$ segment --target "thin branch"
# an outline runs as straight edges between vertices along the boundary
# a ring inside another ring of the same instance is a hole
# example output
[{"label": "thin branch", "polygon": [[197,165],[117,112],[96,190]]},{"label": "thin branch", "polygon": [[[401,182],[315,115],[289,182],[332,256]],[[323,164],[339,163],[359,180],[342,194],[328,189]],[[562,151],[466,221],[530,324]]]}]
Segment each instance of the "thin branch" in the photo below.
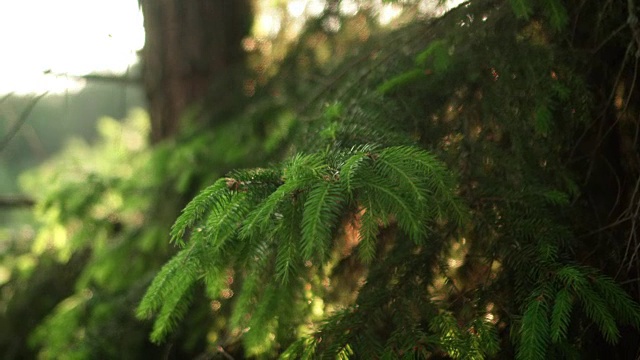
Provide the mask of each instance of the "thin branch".
[{"label": "thin branch", "polygon": [[635,279],[631,279],[617,283],[620,285],[624,285],[637,282],[640,282],[640,278],[633,278]]},{"label": "thin branch", "polygon": [[18,195],[4,195],[0,197],[0,208],[14,208],[31,207],[35,205],[36,201],[32,198],[26,196]]},{"label": "thin branch", "polygon": [[598,52],[601,48],[615,36],[621,32],[622,30],[628,26],[626,22],[617,28],[613,31],[598,45],[593,49],[591,51],[592,55]]},{"label": "thin branch", "polygon": [[28,118],[30,114],[36,105],[48,92],[44,92],[33,99],[27,106],[21,114],[18,120],[14,123],[12,128],[8,132],[0,141],[0,152],[2,152],[17,133]]},{"label": "thin branch", "polygon": [[636,51],[636,57],[640,57],[640,28],[638,16],[636,14],[636,8],[634,0],[628,0],[627,4],[628,12],[628,16],[627,23],[630,28],[632,32],[633,38],[637,46]]},{"label": "thin branch", "polygon": [[95,81],[102,82],[109,82],[122,84],[129,85],[142,85],[142,78],[138,77],[131,77],[127,76],[96,74],[76,75],[65,73],[53,73],[48,70],[43,73],[48,75],[52,75],[58,77],[65,77],[77,80]]},{"label": "thin branch", "polygon": [[304,113],[307,109],[327,92],[331,90],[338,82],[353,71],[352,69],[358,64],[368,59],[371,55],[368,53],[356,59],[344,69],[339,73],[332,78],[322,84],[321,85],[319,90],[317,90],[315,94],[311,95],[308,99],[303,105],[298,108],[298,113]]},{"label": "thin branch", "polygon": [[8,100],[8,99],[15,93],[11,92],[6,94],[0,99],[0,104],[1,104]]},{"label": "thin branch", "polygon": [[234,359],[229,353],[225,351],[223,347],[219,345],[218,347],[217,345],[217,350],[219,354],[222,354],[225,358],[230,360],[234,360]]}]

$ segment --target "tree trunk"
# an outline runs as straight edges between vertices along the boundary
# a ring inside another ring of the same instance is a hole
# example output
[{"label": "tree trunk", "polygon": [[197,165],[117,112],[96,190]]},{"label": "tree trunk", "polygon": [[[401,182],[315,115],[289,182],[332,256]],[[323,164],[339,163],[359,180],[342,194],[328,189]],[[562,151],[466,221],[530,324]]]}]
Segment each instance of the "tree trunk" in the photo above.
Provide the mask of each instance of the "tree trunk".
[{"label": "tree trunk", "polygon": [[241,39],[248,34],[252,19],[251,0],[139,0],[143,12],[146,41],[143,53],[143,76],[152,126],[151,136],[154,143],[175,135],[181,125],[181,118],[186,108],[204,98],[210,85],[234,66],[242,63],[244,56],[241,47]]}]

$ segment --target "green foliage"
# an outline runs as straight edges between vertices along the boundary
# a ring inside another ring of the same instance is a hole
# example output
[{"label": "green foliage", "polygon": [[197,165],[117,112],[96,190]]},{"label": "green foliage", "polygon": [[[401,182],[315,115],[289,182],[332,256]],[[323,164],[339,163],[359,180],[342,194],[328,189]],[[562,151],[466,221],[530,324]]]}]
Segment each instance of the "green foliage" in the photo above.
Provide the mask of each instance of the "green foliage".
[{"label": "green foliage", "polygon": [[[79,278],[77,291],[60,304],[32,338],[43,357],[97,357],[96,352],[113,353],[118,337],[95,335],[123,324],[137,324],[130,309],[140,321],[151,320],[151,342],[198,346],[207,357],[231,352],[240,357],[297,359],[334,358],[398,359],[431,358],[479,359],[490,358],[540,359],[591,356],[594,349],[616,349],[638,336],[640,307],[614,275],[623,252],[617,244],[595,256],[592,248],[609,227],[600,227],[597,220],[610,215],[608,207],[594,215],[596,194],[582,180],[599,169],[580,162],[592,155],[581,142],[611,124],[594,126],[594,91],[583,54],[565,46],[567,17],[564,2],[507,1],[503,2],[472,1],[437,19],[412,24],[372,39],[317,91],[297,93],[299,88],[274,81],[266,94],[284,91],[285,104],[265,105],[264,97],[246,103],[247,109],[212,132],[188,127],[177,141],[154,148],[116,152],[111,140],[94,156],[112,159],[100,163],[104,170],[82,173],[79,179],[65,179],[51,191],[42,212],[53,234],[69,235],[74,244],[52,241],[67,256],[82,249],[92,249],[88,262]],[[167,195],[173,191],[192,200],[185,204]],[[89,167],[90,150],[76,161]],[[138,341],[129,347],[136,349],[153,345]],[[161,220],[139,222],[140,214]],[[112,224],[112,211],[123,224]],[[167,246],[166,233],[177,250]],[[123,127],[105,133],[128,132]],[[166,220],[177,218],[169,230]],[[124,267],[132,276],[121,276]]]},{"label": "green foliage", "polygon": [[549,23],[554,30],[559,30],[567,25],[569,18],[565,5],[560,0],[545,0],[539,3],[539,4],[532,0],[509,0],[514,13],[518,18],[529,19],[534,14],[534,10],[536,6],[542,7],[543,12]]},{"label": "green foliage", "polygon": [[640,314],[638,305],[610,279],[593,269],[571,265],[566,265],[559,268],[555,274],[555,281],[545,283],[531,294],[531,299],[526,305],[521,325],[520,344],[517,357],[523,359],[544,359],[548,357],[550,343],[561,345],[569,341],[568,334],[572,319],[571,314],[575,303],[580,303],[586,316],[598,326],[605,340],[613,344],[621,337],[617,324],[631,324],[638,329],[637,319]]},{"label": "green foliage", "polygon": [[542,294],[532,300],[527,306],[522,318],[521,331],[521,342],[517,354],[517,359],[544,359],[550,339],[549,322],[548,314],[549,310],[547,303]]},{"label": "green foliage", "polygon": [[573,299],[571,293],[566,288],[560,290],[556,295],[554,302],[550,325],[551,331],[551,340],[556,343],[558,343],[566,339],[568,329],[571,317],[570,317],[573,304]]},{"label": "green foliage", "polygon": [[[42,358],[54,358],[61,354],[66,353],[69,359],[85,359],[90,357],[91,352],[90,345],[81,341],[82,318],[83,314],[82,310],[87,304],[88,296],[79,296],[71,297],[60,303],[56,311],[56,315],[48,319],[47,325],[51,327],[69,327],[77,330],[73,332],[55,332],[51,334],[48,333],[46,327],[40,327],[33,335],[31,339],[33,343],[43,342],[45,341],[49,343],[46,351],[41,353]],[[69,348],[69,345],[74,343],[79,344],[74,348]]]},{"label": "green foliage", "polygon": [[[41,199],[36,210],[41,223],[33,245],[25,255],[35,264],[53,256],[73,269],[50,275],[58,278],[51,286],[61,287],[60,282],[70,283],[60,296],[62,301],[37,328],[31,339],[31,346],[43,358],[89,358],[102,357],[115,358],[119,352],[134,354],[145,352],[158,354],[160,349],[149,344],[147,326],[136,319],[132,311],[139,301],[152,276],[173,252],[166,241],[169,225],[163,218],[175,219],[175,209],[163,216],[162,211],[173,208],[174,196],[164,183],[173,178],[167,175],[166,148],[149,149],[146,138],[149,130],[148,117],[141,109],[122,121],[106,118],[99,120],[98,129],[102,137],[95,145],[90,146],[78,140],[71,141],[66,150],[41,167],[23,175],[22,182],[25,190]],[[179,304],[175,305],[163,313],[169,320]],[[192,296],[191,289],[180,288],[185,297]],[[185,146],[193,151],[198,147],[188,142]],[[166,195],[161,199],[156,196],[161,191]],[[62,304],[78,303],[82,305],[67,306]],[[160,333],[169,329],[156,329]]]},{"label": "green foliage", "polygon": [[484,359],[488,357],[493,356],[499,351],[499,345],[497,336],[494,325],[483,319],[477,319],[465,329],[461,327],[456,318],[450,313],[442,313],[432,318],[430,325],[430,329],[439,337],[433,344],[441,346],[445,351],[447,355],[454,359]]},{"label": "green foliage", "polygon": [[427,66],[431,64],[434,71],[438,73],[446,71],[451,62],[451,50],[452,46],[445,40],[435,40],[427,48],[416,56],[415,61],[417,66]]},{"label": "green foliage", "polygon": [[221,195],[225,189],[226,191],[226,179],[220,179],[214,184],[201,191],[194,200],[190,202],[188,206],[184,209],[172,227],[171,232],[171,237],[172,241],[181,245],[184,246],[183,238],[186,230],[192,227],[197,222],[202,220],[211,207],[220,206],[220,204],[214,202],[217,200],[216,195]]},{"label": "green foliage", "polygon": [[[153,174],[152,155],[148,149],[146,138],[149,128],[148,118],[142,110],[136,110],[121,122],[108,118],[99,119],[98,128],[101,138],[96,145],[90,146],[78,140],[71,141],[65,151],[50,160],[40,168],[22,176],[22,185],[29,193],[41,198],[36,212],[41,223],[29,255],[36,261],[52,256],[74,268],[62,274],[51,274],[74,284],[62,296],[63,300],[52,311],[31,336],[30,342],[41,358],[90,358],[101,354],[112,357],[119,349],[114,343],[121,335],[128,338],[120,341],[121,347],[132,351],[147,342],[127,307],[134,303],[133,299],[141,295],[139,280],[146,272],[150,261],[148,253],[167,248],[165,241],[158,241],[158,227],[152,225],[148,228],[146,237],[134,242],[141,229],[143,214],[152,204],[152,190],[156,185],[156,178],[137,174]],[[135,257],[140,260],[123,266],[122,259]],[[131,277],[122,276],[124,267]]]},{"label": "green foliage", "polygon": [[[615,282],[590,266],[581,265],[572,249],[581,246],[574,233],[579,230],[567,214],[585,210],[575,206],[581,191],[564,159],[590,117],[590,93],[570,55],[549,44],[544,33],[526,20],[542,13],[549,21],[550,33],[566,26],[566,9],[558,2],[511,1],[518,22],[510,10],[473,3],[425,26],[414,24],[387,36],[402,39],[375,54],[382,61],[363,75],[355,71],[333,85],[338,91],[304,113],[305,119],[290,135],[292,153],[276,165],[232,172],[205,189],[189,203],[173,227],[172,236],[184,249],[163,267],[138,308],[138,317],[155,317],[154,341],[160,341],[184,314],[185,290],[198,280],[234,275],[234,286],[224,283],[207,293],[210,301],[227,303],[232,334],[250,356],[293,358],[425,358],[438,355],[459,359],[486,359],[510,350],[518,359],[542,359],[555,354],[579,354],[589,348],[579,339],[595,330],[612,345],[621,338],[620,323],[638,329],[639,306]],[[224,286],[233,291],[234,299],[224,298]],[[513,328],[510,341],[500,331]],[[511,31],[495,31],[497,27],[510,27]]]},{"label": "green foliage", "polygon": [[530,17],[533,12],[533,6],[532,1],[528,0],[509,0],[512,7],[514,14],[518,17],[526,19]]},{"label": "green foliage", "polygon": [[[394,215],[398,224],[415,243],[424,243],[428,221],[435,221],[437,216],[452,218],[459,224],[464,214],[453,193],[453,181],[443,166],[429,154],[416,148],[400,146],[384,148],[374,151],[368,147],[329,154],[297,155],[282,166],[280,177],[257,179],[239,171],[220,180],[202,192],[189,203],[173,227],[174,234],[183,234],[188,228],[192,233],[190,244],[164,266],[153,282],[138,308],[137,315],[143,318],[158,312],[152,339],[158,342],[175,324],[175,320],[184,314],[182,304],[189,299],[184,294],[198,277],[209,272],[223,274],[236,263],[244,264],[252,258],[275,257],[275,267],[270,270],[283,286],[290,285],[291,278],[302,266],[301,261],[310,261],[322,264],[327,260],[335,246],[332,240],[341,219],[349,208],[364,206],[369,234],[367,241],[368,250],[363,250],[363,257],[370,259],[375,258],[375,232],[379,222],[388,223]],[[280,305],[271,304],[268,296],[255,311],[259,314],[269,313],[272,317]],[[353,158],[363,158],[362,164],[355,169]],[[266,328],[257,332],[266,333],[272,326],[265,323]],[[246,268],[245,276],[252,278],[261,275],[248,273]],[[261,329],[259,321],[250,327]],[[259,266],[252,271],[265,272]],[[273,189],[270,193],[264,191],[265,187]],[[259,242],[265,242],[268,248],[264,248]],[[243,306],[236,310],[247,311]],[[273,181],[269,185],[262,181]],[[341,177],[342,172],[349,176]]]},{"label": "green foliage", "polygon": [[420,80],[425,78],[424,70],[418,69],[417,69],[401,74],[391,79],[380,85],[377,89],[379,93],[383,94],[387,93],[396,88],[411,82]]},{"label": "green foliage", "polygon": [[321,253],[326,251],[327,245],[331,239],[331,230],[335,228],[339,217],[342,213],[343,198],[342,193],[341,184],[337,182],[323,181],[310,189],[304,205],[304,212],[302,218],[302,234],[301,238],[302,256],[306,259],[311,259],[314,253]]},{"label": "green foliage", "polygon": [[453,61],[452,56],[454,47],[444,40],[435,40],[424,50],[415,57],[415,63],[417,68],[400,74],[384,82],[377,87],[377,91],[383,95],[393,90],[414,82],[427,80],[428,76],[434,74],[437,76],[442,76],[446,75],[447,71],[450,67]]},{"label": "green foliage", "polygon": [[556,0],[545,0],[543,5],[545,14],[549,21],[552,27],[557,30],[561,29],[568,24],[569,18],[566,7],[560,1]]},{"label": "green foliage", "polygon": [[185,305],[188,301],[188,292],[198,277],[199,264],[197,262],[197,254],[193,254],[192,248],[180,252],[168,263],[164,266],[162,271],[156,276],[137,310],[137,316],[142,318],[148,317],[153,313],[157,311],[159,320],[155,323],[153,331],[151,335],[152,340],[157,341],[165,337],[175,326],[177,322],[184,314],[186,310]]}]

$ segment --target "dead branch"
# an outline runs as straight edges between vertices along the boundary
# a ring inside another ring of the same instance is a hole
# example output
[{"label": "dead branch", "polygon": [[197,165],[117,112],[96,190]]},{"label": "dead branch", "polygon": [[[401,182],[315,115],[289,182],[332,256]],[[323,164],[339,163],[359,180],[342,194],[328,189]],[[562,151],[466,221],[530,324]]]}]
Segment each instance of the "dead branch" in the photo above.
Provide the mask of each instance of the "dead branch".
[{"label": "dead branch", "polygon": [[0,208],[15,208],[32,207],[36,203],[34,199],[23,195],[0,195]]}]

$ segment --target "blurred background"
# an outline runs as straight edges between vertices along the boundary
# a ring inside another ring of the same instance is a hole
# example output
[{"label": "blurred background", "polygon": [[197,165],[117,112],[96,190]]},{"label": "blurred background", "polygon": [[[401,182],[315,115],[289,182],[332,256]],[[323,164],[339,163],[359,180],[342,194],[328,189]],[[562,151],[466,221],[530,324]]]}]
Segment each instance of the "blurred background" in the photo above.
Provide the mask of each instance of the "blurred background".
[{"label": "blurred background", "polygon": [[[14,196],[22,193],[18,181],[20,173],[45,161],[53,154],[61,150],[70,139],[81,139],[89,144],[96,141],[96,121],[103,116],[122,119],[131,108],[144,107],[144,95],[140,83],[138,52],[144,45],[144,31],[141,11],[135,1],[62,1],[55,3],[34,0],[28,1],[3,2],[0,6],[0,42],[4,48],[0,71],[0,131],[3,140],[0,155],[0,195],[29,204],[31,199],[24,196]],[[3,227],[30,232],[29,209],[17,209],[8,206],[0,208],[0,222]],[[93,79],[86,78],[90,74],[99,75]]]}]

